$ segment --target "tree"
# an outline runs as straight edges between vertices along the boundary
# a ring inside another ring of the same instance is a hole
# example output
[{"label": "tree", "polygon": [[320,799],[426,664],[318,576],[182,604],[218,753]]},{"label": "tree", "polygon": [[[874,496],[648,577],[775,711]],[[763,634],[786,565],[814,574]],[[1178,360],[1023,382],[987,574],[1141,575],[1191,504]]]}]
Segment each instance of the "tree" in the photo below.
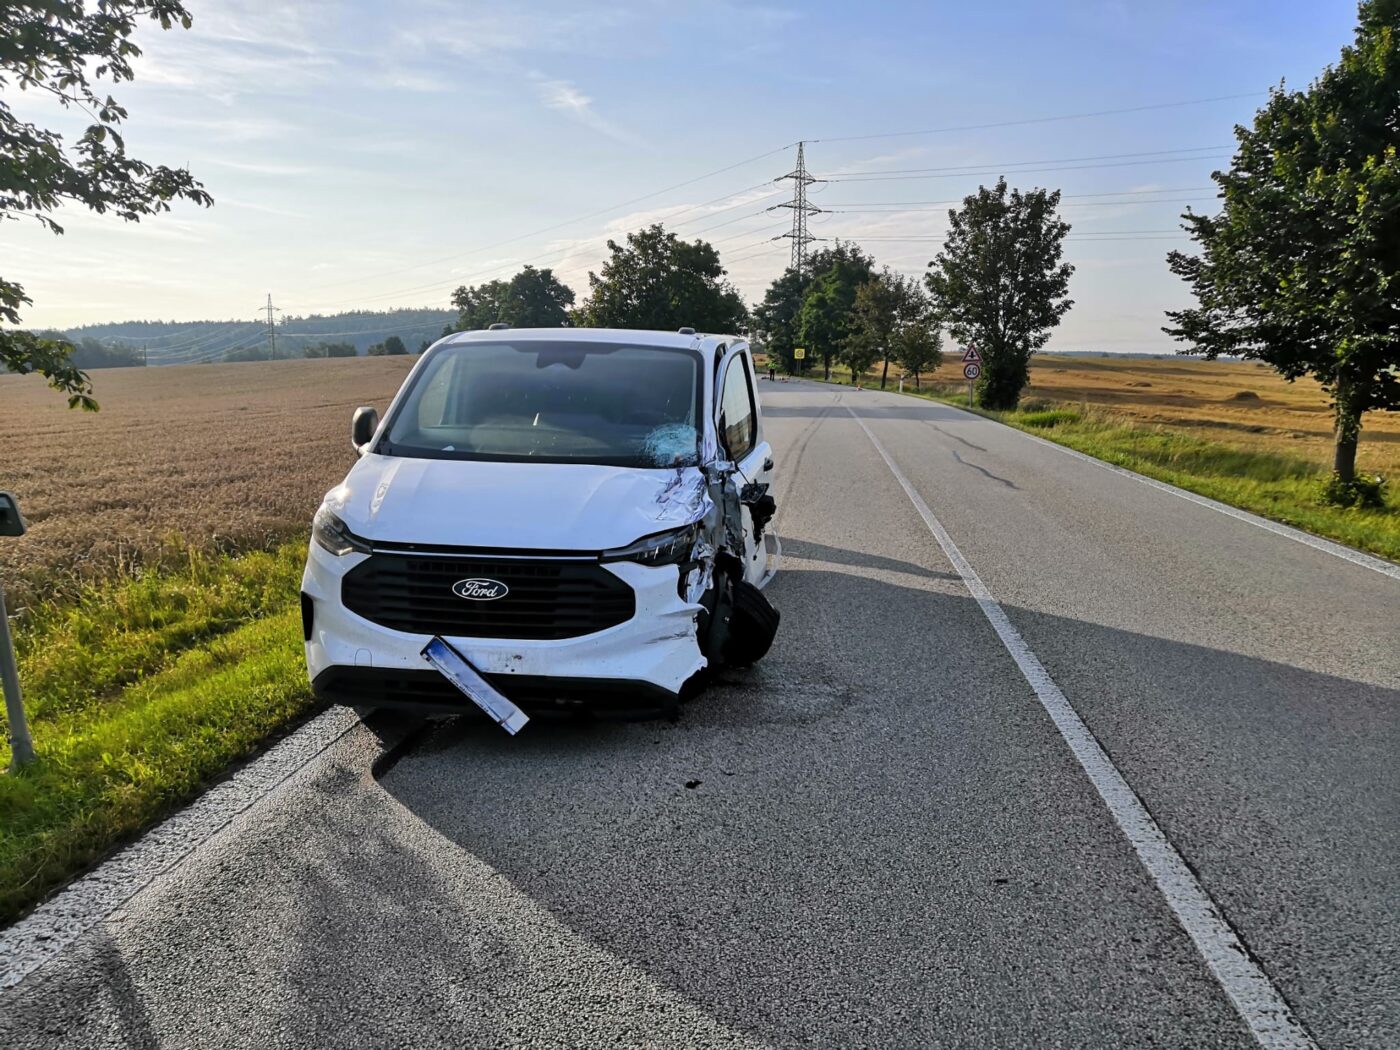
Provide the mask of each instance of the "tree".
[{"label": "tree", "polygon": [[265,345],[256,345],[251,347],[235,348],[224,352],[223,357],[224,362],[233,363],[263,361],[271,359],[270,349]]},{"label": "tree", "polygon": [[992,190],[980,186],[978,193],[965,198],[961,209],[949,211],[950,226],[943,248],[924,277],[938,314],[959,341],[977,346],[984,366],[977,387],[978,404],[992,409],[1014,409],[1027,382],[1030,356],[1048,342],[1051,331],[1073,304],[1066,294],[1074,267],[1062,261],[1063,239],[1071,227],[1057,216],[1060,192],[1010,190],[1003,177]]},{"label": "tree", "polygon": [[479,286],[460,286],[452,296],[452,305],[460,311],[456,331],[487,329],[492,323],[505,323],[517,328],[562,327],[569,323],[569,310],[575,302],[575,293],[554,276],[552,269],[540,269],[527,265],[509,281],[494,280]]},{"label": "tree", "polygon": [[848,349],[860,344],[862,356],[871,354],[870,363],[883,360],[880,388],[886,388],[890,361],[896,356],[896,343],[900,330],[916,311],[918,297],[917,286],[907,278],[886,268],[857,289],[853,307],[850,332],[847,338]]},{"label": "tree", "polygon": [[303,351],[305,358],[344,358],[357,356],[357,352],[353,343],[343,342],[322,342],[306,346]]},{"label": "tree", "polygon": [[[112,346],[90,337],[85,337],[76,342],[67,340],[72,346],[68,361],[74,366],[85,370],[106,368],[139,366],[144,363],[142,349],[125,346]],[[44,333],[45,338],[66,339],[61,333]]]},{"label": "tree", "polygon": [[799,340],[822,356],[825,378],[830,379],[832,361],[843,351],[850,328],[857,289],[873,277],[873,262],[855,244],[839,244],[829,253],[815,253],[810,260],[815,276],[809,284],[797,316]]},{"label": "tree", "polygon": [[502,319],[514,327],[562,327],[568,323],[568,312],[575,302],[575,293],[555,277],[551,269],[538,270],[532,266],[527,265],[511,279],[505,313]]},{"label": "tree", "polygon": [[934,371],[942,362],[942,344],[940,332],[930,307],[928,311],[902,327],[896,338],[896,358],[907,374],[913,375],[916,389],[921,389],[920,379],[922,373]]},{"label": "tree", "polygon": [[1382,502],[1380,481],[1356,478],[1355,457],[1365,412],[1400,409],[1400,330],[1396,323],[1396,288],[1400,288],[1400,133],[1395,120],[1396,99],[1400,94],[1400,0],[1365,0],[1360,6],[1355,42],[1302,93],[1275,89],[1250,128],[1236,127],[1238,148],[1229,171],[1213,174],[1224,204],[1218,216],[1184,214],[1184,226],[1203,251],[1198,257],[1175,251],[1167,257],[1171,270],[1190,284],[1197,306],[1167,313],[1174,325],[1163,330],[1212,360],[1224,353],[1264,361],[1290,381],[1311,374],[1332,396],[1334,418],[1334,475],[1326,496],[1342,504]]},{"label": "tree", "polygon": [[812,253],[802,274],[790,266],[768,287],[762,302],[754,310],[755,325],[765,345],[782,363],[785,371],[795,371],[795,363],[792,352],[797,345],[800,331],[799,317],[803,302],[816,274],[826,273],[834,265],[842,265],[858,283],[868,280],[873,270],[873,261],[853,243],[837,240],[833,246]]},{"label": "tree", "polygon": [[839,355],[839,360],[850,369],[852,384],[859,384],[861,376],[880,360],[885,345],[864,337],[858,333],[853,333],[843,342]]},{"label": "tree", "polygon": [[400,337],[396,335],[391,335],[383,341],[384,353],[387,355],[395,356],[407,354],[406,346]]},{"label": "tree", "polygon": [[850,363],[854,346],[859,345],[867,367],[882,358],[881,390],[886,387],[890,361],[897,361],[915,378],[916,387],[922,372],[936,367],[941,360],[941,342],[929,298],[917,282],[887,268],[857,289],[845,359]]},{"label": "tree", "polygon": [[758,334],[771,357],[780,364],[785,372],[792,373],[795,369],[793,351],[797,345],[797,319],[809,281],[789,266],[768,288],[761,303],[754,310],[754,319]]},{"label": "tree", "polygon": [[460,312],[456,326],[445,329],[443,334],[448,334],[452,331],[466,331],[487,329],[491,324],[500,321],[508,291],[508,283],[501,280],[493,280],[478,286],[461,286],[454,292],[450,304]]},{"label": "tree", "polygon": [[579,311],[580,320],[587,326],[668,330],[689,326],[701,332],[721,333],[739,330],[748,315],[739,293],[725,279],[718,252],[705,241],[684,242],[657,224],[628,235],[625,246],[608,240],[609,258],[599,274],[589,273],[590,296]]},{"label": "tree", "polygon": [[386,356],[388,352],[384,343],[380,342],[371,345],[367,347],[366,352],[367,356]]},{"label": "tree", "polygon": [[[109,0],[89,7],[73,2],[15,3],[0,5],[0,85],[46,93],[66,109],[79,108],[93,119],[70,150],[60,134],[17,118],[8,104],[0,103],[0,221],[29,216],[57,235],[64,230],[50,215],[66,201],[132,221],[170,209],[171,200],[184,199],[207,206],[213,201],[186,169],[151,165],[127,155],[119,126],[128,114],[110,95],[99,95],[96,82],[106,79],[116,82],[133,80],[131,61],[142,53],[130,38],[142,16],[158,22],[163,29],[191,26],[191,19],[180,0]],[[19,373],[40,372],[53,388],[69,395],[69,406],[96,410],[89,378],[72,360],[73,346],[67,341],[16,330],[0,330],[0,368]],[[0,321],[18,326],[21,308],[32,303],[20,284],[0,277]]]}]

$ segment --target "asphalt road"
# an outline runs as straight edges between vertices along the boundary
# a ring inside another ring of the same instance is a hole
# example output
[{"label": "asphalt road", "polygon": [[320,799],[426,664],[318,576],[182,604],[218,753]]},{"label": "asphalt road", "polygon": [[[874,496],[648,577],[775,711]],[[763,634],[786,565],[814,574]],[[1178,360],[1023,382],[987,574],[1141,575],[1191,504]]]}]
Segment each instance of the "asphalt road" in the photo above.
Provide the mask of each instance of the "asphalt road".
[{"label": "asphalt road", "polygon": [[[881,393],[761,383],[779,473],[784,568],[768,593],[784,614],[780,638],[765,663],[729,677],[671,723],[587,726],[532,724],[514,740],[492,727],[448,722],[421,734],[389,719],[356,728],[0,998],[0,1047],[974,1046],[1245,1047],[1261,1045],[1247,1022],[1042,701],[1056,686],[1170,844],[1267,991],[1285,1001],[1300,1027],[1281,1036],[1338,1048],[1400,1045],[1400,580],[1133,480],[966,413]],[[973,570],[1051,683],[1034,688],[962,571]],[[870,436],[932,512],[965,561],[951,559]]]}]

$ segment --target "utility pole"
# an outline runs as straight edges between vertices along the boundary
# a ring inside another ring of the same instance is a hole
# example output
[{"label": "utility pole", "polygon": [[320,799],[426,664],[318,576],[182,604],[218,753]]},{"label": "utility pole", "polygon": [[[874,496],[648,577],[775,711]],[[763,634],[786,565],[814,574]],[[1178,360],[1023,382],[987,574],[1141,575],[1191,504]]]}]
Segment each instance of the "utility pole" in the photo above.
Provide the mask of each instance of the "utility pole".
[{"label": "utility pole", "polygon": [[275,319],[274,314],[281,312],[280,308],[275,307],[272,302],[272,298],[269,291],[265,308],[268,330],[268,336],[270,343],[270,356],[273,360],[277,359],[275,328]]},{"label": "utility pole", "polygon": [[808,233],[807,221],[808,215],[824,213],[824,210],[807,201],[807,187],[815,183],[827,181],[813,177],[807,170],[805,164],[805,141],[799,141],[796,166],[793,171],[773,181],[791,180],[794,185],[793,200],[769,207],[769,211],[781,208],[791,209],[793,216],[792,231],[777,236],[772,239],[788,239],[792,241],[791,267],[801,280],[804,273],[807,257],[807,247],[810,242],[826,239],[812,236]]}]

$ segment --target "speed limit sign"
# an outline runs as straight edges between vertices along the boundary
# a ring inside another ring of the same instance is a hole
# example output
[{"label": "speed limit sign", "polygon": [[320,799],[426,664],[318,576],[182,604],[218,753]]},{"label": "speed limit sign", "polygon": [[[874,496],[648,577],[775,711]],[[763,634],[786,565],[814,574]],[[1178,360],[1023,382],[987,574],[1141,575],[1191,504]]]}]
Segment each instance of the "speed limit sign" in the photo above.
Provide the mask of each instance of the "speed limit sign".
[{"label": "speed limit sign", "polygon": [[981,368],[979,364],[975,363],[969,363],[964,366],[964,375],[967,380],[975,380],[979,378],[981,373]]}]

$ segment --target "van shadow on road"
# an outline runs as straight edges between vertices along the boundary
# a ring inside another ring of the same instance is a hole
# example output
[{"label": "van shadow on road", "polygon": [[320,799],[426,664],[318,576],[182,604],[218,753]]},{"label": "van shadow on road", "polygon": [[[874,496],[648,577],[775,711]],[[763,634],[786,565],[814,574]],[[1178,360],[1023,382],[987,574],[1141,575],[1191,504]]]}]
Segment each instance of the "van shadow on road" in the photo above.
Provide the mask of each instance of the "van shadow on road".
[{"label": "van shadow on road", "polygon": [[839,548],[803,539],[793,539],[783,538],[782,543],[783,558],[797,558],[818,562],[903,573],[926,578],[959,581],[960,577],[947,571],[931,569],[912,561],[906,561],[846,548]]},{"label": "van shadow on road", "polygon": [[[783,580],[813,594],[840,592],[845,609],[887,609],[889,617],[843,616],[834,649],[792,636],[753,671],[733,673],[687,708],[680,725],[534,724],[514,740],[475,722],[445,724],[382,779],[382,787],[412,813],[593,944],[643,970],[724,1024],[761,1040],[893,1045],[976,1038],[986,1045],[1021,1045],[1052,1033],[1069,1045],[1137,1045],[1175,1032],[1182,1046],[1238,1039],[1240,1028],[1030,694],[988,632],[970,658],[927,644],[945,626],[961,624],[975,635],[984,625],[973,601],[838,572],[798,570]],[[1377,1047],[1400,1028],[1399,987],[1382,962],[1400,948],[1385,909],[1400,891],[1392,859],[1400,845],[1383,798],[1357,799],[1356,784],[1384,784],[1399,693],[1267,661],[1008,607],[1030,642],[1070,636],[1076,649],[1098,653],[1093,699],[1065,689],[1316,1035]],[[1356,785],[1329,783],[1316,753],[1349,748]],[[1371,744],[1351,737],[1369,719]]]}]

